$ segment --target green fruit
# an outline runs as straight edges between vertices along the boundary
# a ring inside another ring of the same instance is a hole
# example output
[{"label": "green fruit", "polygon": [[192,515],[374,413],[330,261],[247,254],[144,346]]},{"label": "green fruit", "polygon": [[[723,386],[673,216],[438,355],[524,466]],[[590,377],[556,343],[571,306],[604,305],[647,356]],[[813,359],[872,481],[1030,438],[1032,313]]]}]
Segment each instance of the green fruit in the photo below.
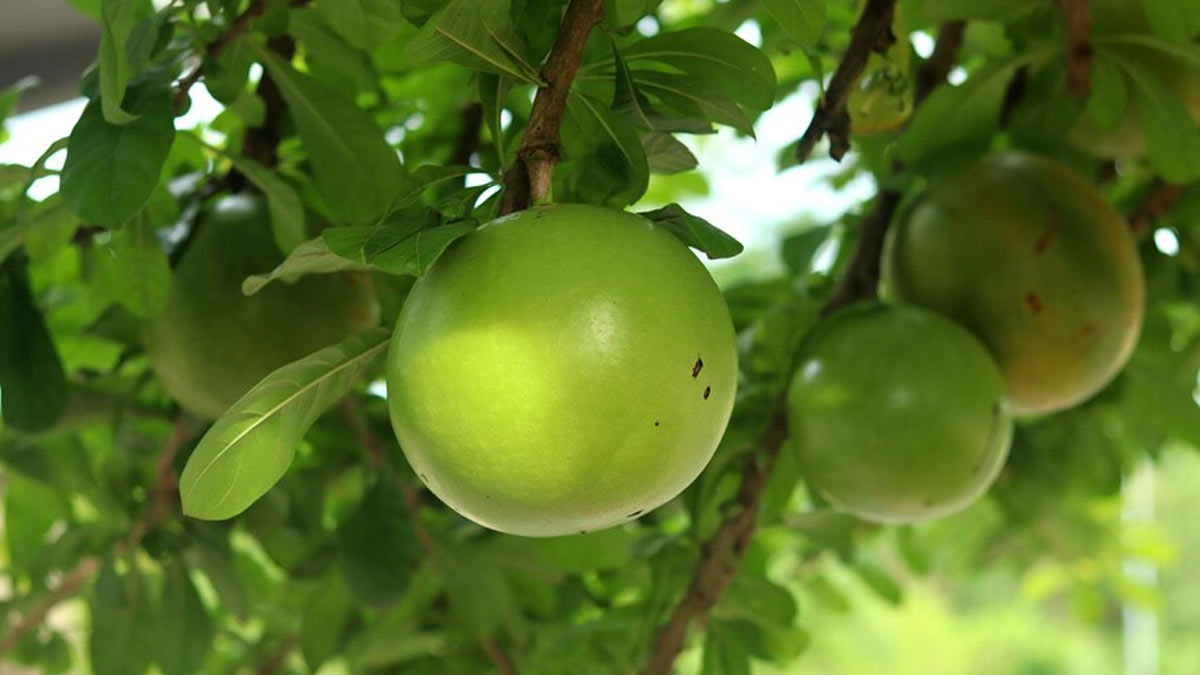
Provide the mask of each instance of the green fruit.
[{"label": "green fruit", "polygon": [[368,277],[356,273],[305,277],[295,284],[271,283],[252,297],[242,294],[242,282],[247,276],[272,270],[283,258],[274,242],[265,209],[260,199],[241,195],[220,199],[202,219],[175,271],[166,310],[143,325],[143,341],[154,371],[168,392],[185,408],[201,417],[216,418],[269,372],[340,340],[357,330],[377,323],[377,312]]},{"label": "green fruit", "polygon": [[394,332],[387,368],[390,412],[395,432],[412,467],[438,497],[467,517],[496,530],[528,536],[551,536],[603,528],[643,514],[679,494],[700,472],[714,452],[731,414],[737,376],[734,334],[726,304],[706,269],[675,237],[636,215],[586,205],[552,205],[524,211],[489,223],[451,247],[412,289]]},{"label": "green fruit", "polygon": [[843,310],[820,324],[804,343],[788,396],[789,429],[802,473],[812,486],[840,509],[867,520],[890,523],[915,522],[948,515],[967,507],[987,490],[1003,465],[1012,437],[1012,423],[1001,375],[984,346],[965,329],[938,314],[910,306],[889,306],[872,303]]},{"label": "green fruit", "polygon": [[1003,371],[1015,413],[1050,413],[1079,403],[1106,385],[1125,364],[1136,342],[1143,314],[1144,285],[1139,258],[1125,222],[1088,181],[1058,162],[1019,153],[1005,153],[982,160],[965,171],[933,186],[906,218],[896,224],[889,235],[883,261],[884,283],[894,298],[930,307],[964,324],[987,344]]}]

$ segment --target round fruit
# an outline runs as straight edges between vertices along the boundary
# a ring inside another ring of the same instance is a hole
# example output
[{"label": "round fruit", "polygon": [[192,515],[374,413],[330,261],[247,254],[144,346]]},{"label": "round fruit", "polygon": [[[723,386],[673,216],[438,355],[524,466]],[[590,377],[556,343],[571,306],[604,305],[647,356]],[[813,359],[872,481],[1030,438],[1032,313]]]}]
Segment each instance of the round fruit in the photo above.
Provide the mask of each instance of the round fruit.
[{"label": "round fruit", "polygon": [[1011,441],[1012,423],[1001,374],[984,346],[963,327],[930,311],[910,306],[890,306],[873,303],[844,309],[819,325],[804,343],[788,397],[789,429],[804,477],[836,507],[867,520],[890,523],[915,522],[948,515],[966,507],[986,491],[1003,465]]},{"label": "round fruit", "polygon": [[528,536],[551,536],[603,528],[637,516],[673,498],[695,478],[710,459],[729,419],[735,394],[737,368],[733,326],[723,298],[704,266],[674,236],[635,215],[594,206],[552,205],[520,212],[487,224],[451,247],[413,288],[397,322],[387,367],[390,412],[396,434],[412,467],[437,496],[464,515],[492,529]]},{"label": "round fruit", "polygon": [[1007,153],[986,158],[965,171],[933,186],[905,219],[897,223],[889,235],[882,264],[886,289],[895,298],[930,307],[964,324],[989,347],[1003,371],[1015,413],[1053,412],[1081,402],[1106,385],[1125,364],[1137,340],[1143,312],[1144,284],[1140,262],[1126,224],[1090,183],[1066,166],[1050,160],[1020,153]]},{"label": "round fruit", "polygon": [[309,276],[294,284],[272,283],[250,297],[241,292],[245,277],[271,270],[283,259],[273,240],[265,208],[258,198],[240,194],[220,199],[202,219],[173,275],[168,305],[163,312],[143,325],[143,339],[152,367],[165,388],[184,408],[198,415],[214,419],[267,374],[284,365],[345,338],[354,331],[377,323],[377,312],[368,277],[357,274]]}]

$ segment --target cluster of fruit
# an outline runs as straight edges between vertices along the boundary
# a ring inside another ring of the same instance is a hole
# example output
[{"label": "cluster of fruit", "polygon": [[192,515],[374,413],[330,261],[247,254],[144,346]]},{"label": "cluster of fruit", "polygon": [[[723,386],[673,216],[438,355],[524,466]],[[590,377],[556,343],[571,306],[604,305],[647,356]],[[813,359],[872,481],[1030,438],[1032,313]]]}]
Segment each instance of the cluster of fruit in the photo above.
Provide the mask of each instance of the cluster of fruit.
[{"label": "cluster of fruit", "polygon": [[[737,348],[728,308],[707,270],[676,237],[636,215],[584,204],[535,207],[491,222],[451,247],[414,286],[399,315],[387,363],[388,400],[395,433],[413,470],[444,502],[480,524],[517,535],[546,536],[594,530],[632,519],[678,495],[709,462],[729,422],[738,382]],[[867,519],[904,523],[954,512],[982,494],[1002,467],[1012,435],[1012,415],[1048,413],[1078,403],[1105,385],[1129,357],[1140,326],[1144,288],[1137,254],[1121,219],[1083,178],[1055,162],[1022,154],[994,156],[931,188],[890,234],[883,262],[885,304],[854,305],[821,322],[802,345],[788,401],[791,440],[807,480],[834,505]],[[240,292],[244,277],[271,268],[278,260],[261,203],[244,196],[221,200],[197,230],[176,270],[169,309],[145,327],[146,350],[163,385],[184,407],[214,418],[267,373],[379,320],[368,277],[359,272],[309,277],[293,285],[277,284],[250,298]]]}]

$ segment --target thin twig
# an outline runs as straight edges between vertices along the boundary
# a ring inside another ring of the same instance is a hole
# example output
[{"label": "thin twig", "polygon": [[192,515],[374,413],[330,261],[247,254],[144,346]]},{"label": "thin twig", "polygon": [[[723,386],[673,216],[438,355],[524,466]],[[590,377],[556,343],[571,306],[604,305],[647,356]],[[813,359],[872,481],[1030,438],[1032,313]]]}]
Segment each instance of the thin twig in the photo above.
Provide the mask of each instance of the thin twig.
[{"label": "thin twig", "polygon": [[1077,99],[1086,99],[1090,93],[1090,75],[1093,50],[1091,40],[1092,12],[1090,0],[1060,0],[1066,24],[1066,45],[1068,92]]},{"label": "thin twig", "polygon": [[1147,233],[1155,221],[1170,211],[1175,205],[1185,192],[1184,186],[1165,182],[1159,182],[1133,212],[1130,216],[1130,230],[1134,237],[1140,237]]},{"label": "thin twig", "polygon": [[896,0],[868,0],[852,33],[850,43],[831,79],[824,95],[815,110],[811,122],[798,143],[796,157],[798,162],[803,162],[809,157],[819,140],[828,135],[831,141],[830,156],[839,161],[849,147],[848,138],[849,121],[845,106],[847,101],[869,61],[870,55],[875,52],[883,53],[896,41],[892,29]]},{"label": "thin twig", "polygon": [[541,75],[545,84],[538,89],[517,158],[504,176],[504,188],[499,213],[504,215],[547,200],[551,189],[553,167],[559,159],[559,132],[572,82],[579,67],[586,41],[592,29],[602,21],[604,14],[604,0],[571,0],[563,19]]},{"label": "thin twig", "polygon": [[[150,492],[150,505],[145,514],[134,525],[127,536],[114,544],[113,551],[117,555],[136,549],[146,535],[172,512],[175,499],[177,478],[172,467],[177,454],[189,435],[183,415],[178,415],[166,445],[157,462],[156,481]],[[41,626],[54,607],[73,597],[88,583],[101,567],[101,559],[95,556],[87,556],[79,561],[72,570],[65,575],[60,583],[36,604],[34,608],[23,614],[13,623],[0,641],[0,657],[16,648],[28,633]]]},{"label": "thin twig", "polygon": [[[639,675],[669,675],[675,660],[682,649],[689,627],[695,622],[703,622],[730,583],[753,536],[763,493],[780,451],[787,438],[786,422],[779,402],[776,406],[776,414],[759,443],[759,451],[751,455],[743,474],[734,508],[718,530],[702,547],[700,560],[686,590],[667,621],[658,631],[651,655]],[[899,192],[885,189],[881,191],[860,230],[855,252],[845,271],[841,282],[826,304],[824,312],[829,313],[848,304],[874,296],[879,276],[879,259],[888,225],[901,199]],[[956,60],[962,37],[962,23],[952,23],[941,26],[938,45],[933,55],[920,67],[915,100],[919,103],[944,79]]]},{"label": "thin twig", "polygon": [[204,60],[217,57],[240,36],[247,31],[252,23],[264,13],[268,6],[270,0],[254,0],[217,39],[206,47],[201,62],[197,64],[179,80],[174,98],[174,108],[177,112],[182,110],[186,105],[190,88],[199,80],[203,72]]}]

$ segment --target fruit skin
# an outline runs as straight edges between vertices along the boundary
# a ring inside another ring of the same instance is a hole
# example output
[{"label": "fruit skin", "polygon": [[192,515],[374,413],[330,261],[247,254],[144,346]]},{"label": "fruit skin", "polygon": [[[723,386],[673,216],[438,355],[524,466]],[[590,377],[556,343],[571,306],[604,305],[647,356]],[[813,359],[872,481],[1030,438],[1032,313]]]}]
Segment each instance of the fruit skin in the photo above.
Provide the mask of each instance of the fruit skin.
[{"label": "fruit skin", "polygon": [[245,277],[270,271],[283,260],[273,239],[265,206],[257,196],[235,195],[219,199],[204,216],[174,272],[167,309],[142,325],[142,339],[154,371],[171,396],[192,413],[215,419],[251,387],[275,369],[343,339],[355,331],[376,324],[379,316],[368,276],[358,274],[308,276],[293,284],[273,282],[251,297],[241,293]]},{"label": "fruit skin", "polygon": [[1140,261],[1127,225],[1089,182],[1061,163],[1022,153],[1006,153],[987,157],[966,170],[931,187],[909,214],[892,228],[885,246],[882,272],[887,293],[897,299],[927,306],[960,322],[979,336],[992,352],[1005,376],[1014,411],[1020,414],[1054,412],[1081,402],[1106,385],[1124,365],[1137,341],[1143,315],[1145,290]]},{"label": "fruit skin", "polygon": [[491,222],[452,246],[414,286],[397,322],[387,364],[389,403],[394,430],[412,467],[434,493],[465,516],[492,529],[527,536],[553,536],[608,527],[648,511],[676,496],[699,474],[712,455],[730,418],[737,380],[735,338],[727,306],[707,270],[675,237],[636,215],[591,205],[538,206]]},{"label": "fruit skin", "polygon": [[803,476],[836,507],[866,520],[888,523],[912,523],[952,514],[971,504],[987,490],[1002,468],[1012,438],[1012,421],[1001,374],[984,346],[963,327],[933,312],[916,307],[869,303],[842,310],[821,323],[804,342],[788,395],[789,429]]}]

